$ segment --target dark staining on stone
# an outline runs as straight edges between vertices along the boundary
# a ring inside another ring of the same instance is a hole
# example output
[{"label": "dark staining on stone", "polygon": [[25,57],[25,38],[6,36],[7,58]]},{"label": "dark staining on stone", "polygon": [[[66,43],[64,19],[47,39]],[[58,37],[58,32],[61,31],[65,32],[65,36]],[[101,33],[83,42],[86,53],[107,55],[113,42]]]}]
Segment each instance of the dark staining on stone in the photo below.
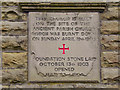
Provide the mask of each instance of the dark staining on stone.
[{"label": "dark staining on stone", "polygon": [[13,11],[10,11],[6,13],[6,17],[7,19],[12,21],[13,19],[13,21],[19,19],[19,15],[17,13]]}]

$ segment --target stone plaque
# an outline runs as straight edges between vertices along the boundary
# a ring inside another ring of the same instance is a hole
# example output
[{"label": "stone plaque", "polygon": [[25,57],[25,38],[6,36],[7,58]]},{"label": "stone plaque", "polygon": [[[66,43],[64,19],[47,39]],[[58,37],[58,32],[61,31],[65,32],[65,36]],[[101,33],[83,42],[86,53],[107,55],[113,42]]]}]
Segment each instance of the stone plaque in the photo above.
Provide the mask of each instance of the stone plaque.
[{"label": "stone plaque", "polygon": [[29,15],[29,63],[28,61],[29,67],[29,71],[28,75],[29,77],[29,81],[35,81],[39,82],[50,81],[69,81],[67,82],[74,81],[99,81],[100,79],[100,49],[99,32],[100,22],[99,18],[99,14],[94,12],[94,13],[90,12],[86,13],[76,12],[30,12]]}]

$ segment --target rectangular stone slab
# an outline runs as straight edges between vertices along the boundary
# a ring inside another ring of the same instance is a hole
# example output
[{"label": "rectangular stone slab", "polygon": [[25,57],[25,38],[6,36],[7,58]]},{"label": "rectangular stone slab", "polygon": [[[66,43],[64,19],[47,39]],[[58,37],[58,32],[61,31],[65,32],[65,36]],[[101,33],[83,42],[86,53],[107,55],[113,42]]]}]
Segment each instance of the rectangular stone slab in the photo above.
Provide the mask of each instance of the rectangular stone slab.
[{"label": "rectangular stone slab", "polygon": [[45,82],[52,81],[50,82],[59,81],[65,81],[70,82],[77,81],[84,82],[88,81],[93,82],[99,82],[100,80],[100,43],[99,39],[100,35],[99,30],[100,26],[99,13],[95,12],[86,12],[88,13],[77,12],[30,12],[29,15],[29,60],[28,64],[29,68],[28,77],[29,77],[29,81],[43,82],[47,81]]}]

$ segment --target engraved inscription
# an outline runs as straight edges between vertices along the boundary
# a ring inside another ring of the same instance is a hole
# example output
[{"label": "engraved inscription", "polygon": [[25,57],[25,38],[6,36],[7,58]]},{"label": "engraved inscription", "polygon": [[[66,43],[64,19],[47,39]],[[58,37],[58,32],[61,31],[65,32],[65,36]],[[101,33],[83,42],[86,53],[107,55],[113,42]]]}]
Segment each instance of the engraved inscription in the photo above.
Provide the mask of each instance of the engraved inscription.
[{"label": "engraved inscription", "polygon": [[83,81],[99,81],[100,76],[99,75],[100,52],[99,45],[99,14],[97,13],[90,13],[70,12],[66,13],[58,12],[54,13],[50,12],[33,12],[29,13],[29,80],[32,81]]}]

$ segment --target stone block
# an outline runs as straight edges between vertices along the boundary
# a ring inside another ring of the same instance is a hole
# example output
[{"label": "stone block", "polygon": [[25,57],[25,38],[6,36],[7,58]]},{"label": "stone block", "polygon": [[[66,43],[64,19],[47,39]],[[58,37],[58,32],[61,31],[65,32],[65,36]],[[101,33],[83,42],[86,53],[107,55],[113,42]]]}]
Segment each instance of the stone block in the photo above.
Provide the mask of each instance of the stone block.
[{"label": "stone block", "polygon": [[102,82],[105,83],[118,83],[120,81],[120,77],[119,72],[120,69],[116,68],[102,68]]},{"label": "stone block", "polygon": [[117,7],[108,7],[108,11],[107,9],[104,13],[101,13],[101,19],[104,20],[118,20],[118,16],[119,8]]},{"label": "stone block", "polygon": [[27,73],[26,69],[7,69],[9,70],[5,69],[7,70],[3,70],[2,77],[3,75],[2,79],[2,83],[7,85],[11,84],[15,84],[15,83],[19,84],[23,84],[24,83],[27,81]]},{"label": "stone block", "polygon": [[18,6],[18,2],[2,2],[2,6],[4,7],[13,6]]},{"label": "stone block", "polygon": [[101,39],[102,50],[116,50],[120,49],[119,45],[120,43],[120,38],[119,40],[120,35],[103,35],[102,34]]},{"label": "stone block", "polygon": [[2,20],[9,21],[26,21],[27,19],[27,13],[20,12],[19,8],[17,7],[2,7]]},{"label": "stone block", "polygon": [[2,50],[5,51],[26,51],[27,49],[27,36],[17,36],[19,37],[15,36],[3,36],[2,39]]},{"label": "stone block", "polygon": [[20,36],[27,35],[27,23],[25,22],[12,22],[4,21],[6,22],[2,22],[2,35],[6,35],[4,36],[9,35],[11,36],[18,35]]},{"label": "stone block", "polygon": [[104,34],[120,34],[119,25],[118,21],[102,21],[101,24],[102,24],[101,29],[101,33]]},{"label": "stone block", "polygon": [[120,62],[118,57],[120,57],[119,53],[115,51],[108,51],[106,52],[102,52],[101,57],[101,63],[102,67],[120,67]]},{"label": "stone block", "polygon": [[3,68],[11,68],[18,69],[19,67],[19,69],[23,68],[27,68],[27,53],[25,52],[23,53],[3,53],[2,57],[3,61],[2,59],[3,63]]}]

